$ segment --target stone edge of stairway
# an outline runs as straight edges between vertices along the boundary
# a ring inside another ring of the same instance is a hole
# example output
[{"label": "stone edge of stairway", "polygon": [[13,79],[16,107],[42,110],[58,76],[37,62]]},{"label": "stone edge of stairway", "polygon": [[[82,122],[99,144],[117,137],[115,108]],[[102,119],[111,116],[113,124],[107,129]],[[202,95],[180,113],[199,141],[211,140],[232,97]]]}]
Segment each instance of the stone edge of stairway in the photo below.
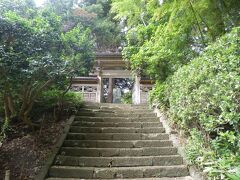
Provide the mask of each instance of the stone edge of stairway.
[{"label": "stone edge of stairway", "polygon": [[206,175],[205,177],[204,173],[199,170],[193,165],[191,165],[188,163],[186,155],[184,151],[186,145],[184,144],[186,143],[181,143],[181,141],[182,137],[179,134],[180,132],[173,129],[171,127],[167,117],[157,106],[152,106],[152,109],[155,114],[156,112],[156,116],[158,117],[160,123],[162,123],[164,130],[165,128],[165,133],[169,135],[169,140],[172,141],[173,145],[173,147],[177,148],[178,154],[183,158],[184,164],[186,164],[188,167],[190,175],[194,180],[206,180]]},{"label": "stone edge of stairway", "polygon": [[57,142],[53,148],[52,151],[46,161],[41,168],[39,172],[35,177],[34,180],[44,180],[48,174],[49,169],[53,163],[56,156],[60,150],[61,146],[62,146],[64,141],[66,138],[72,123],[76,117],[73,115],[68,118],[65,124],[65,126],[62,133],[59,138]]}]

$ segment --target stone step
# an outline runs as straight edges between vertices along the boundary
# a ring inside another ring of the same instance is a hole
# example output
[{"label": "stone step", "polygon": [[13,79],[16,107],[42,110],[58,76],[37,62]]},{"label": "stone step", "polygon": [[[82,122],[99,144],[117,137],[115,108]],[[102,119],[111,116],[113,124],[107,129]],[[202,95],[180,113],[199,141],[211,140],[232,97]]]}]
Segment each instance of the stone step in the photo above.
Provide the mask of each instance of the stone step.
[{"label": "stone step", "polygon": [[80,121],[97,122],[159,122],[159,118],[155,117],[144,118],[132,117],[96,117],[80,116],[76,116],[74,121]]},{"label": "stone step", "polygon": [[189,175],[187,167],[184,165],[177,165],[175,166],[155,166],[133,167],[123,167],[103,168],[85,167],[63,166],[52,166],[49,171],[49,176],[52,177],[74,178],[78,178],[93,179],[93,178],[100,179],[105,179],[126,178],[145,178],[145,177],[149,178],[154,177],[152,178],[161,177],[176,177],[187,176]]},{"label": "stone step", "polygon": [[54,164],[57,165],[70,166],[91,167],[122,167],[143,166],[166,166],[179,165],[183,164],[183,159],[182,157],[178,155],[164,156],[149,156],[141,157],[143,156],[137,157],[85,157],[65,156],[61,156],[61,155],[56,157]]},{"label": "stone step", "polygon": [[164,133],[142,134],[144,133],[68,133],[67,138],[69,140],[167,140],[169,139],[169,135]]},{"label": "stone step", "polygon": [[126,113],[124,112],[131,113],[143,113],[143,111],[147,113],[153,113],[153,110],[149,109],[143,109],[145,110],[139,109],[118,109],[120,108],[116,109],[109,108],[99,109],[94,109],[82,108],[78,111],[81,112],[98,112],[113,113]]},{"label": "stone step", "polygon": [[71,124],[74,126],[80,126],[84,127],[82,126],[95,127],[132,127],[137,128],[154,127],[162,127],[162,123],[158,122],[145,122],[147,123],[142,122],[138,123],[139,122],[87,122],[87,120],[85,121],[75,121]]},{"label": "stone step", "polygon": [[60,150],[60,154],[62,155],[71,156],[98,157],[111,157],[120,156],[118,157],[127,156],[152,156],[171,155],[177,155],[177,148],[173,147],[153,147],[133,148],[89,148],[71,147],[62,147]]},{"label": "stone step", "polygon": [[143,140],[125,141],[103,140],[65,140],[63,144],[64,147],[80,147],[99,148],[130,148],[149,147],[167,147],[172,146],[172,141],[166,140]]},{"label": "stone step", "polygon": [[[131,179],[133,178],[121,179],[116,179],[115,177],[114,180],[193,180],[194,179],[190,176],[185,176],[183,177],[176,177],[168,178],[170,177],[156,178],[137,178]],[[45,180],[82,180],[84,179],[74,178],[48,178]],[[113,179],[100,179],[103,180],[113,180]],[[96,179],[91,179],[94,180],[98,180]]]},{"label": "stone step", "polygon": [[169,139],[169,135],[165,133],[165,130],[155,113],[154,113],[145,106],[126,105],[120,104],[115,104],[89,103],[82,108],[71,125],[70,129],[53,163],[48,172],[48,180],[77,180],[90,179],[94,180],[101,179],[150,180],[191,180],[187,166],[183,165],[183,159],[178,153],[176,148]]},{"label": "stone step", "polygon": [[138,118],[143,117],[156,117],[156,114],[154,113],[148,113],[144,112],[140,113],[130,113],[124,112],[126,113],[122,112],[124,113],[113,113],[97,112],[83,112],[85,111],[81,112],[81,111],[76,114],[78,115],[84,116],[97,117],[140,117]]},{"label": "stone step", "polygon": [[120,104],[104,103],[88,103],[83,106],[85,108],[100,109],[124,109],[122,110],[127,109],[148,109],[150,108],[145,105],[140,105],[124,104]]},{"label": "stone step", "polygon": [[122,128],[114,127],[103,127],[105,128],[97,127],[87,127],[75,126],[71,126],[71,127],[69,132],[78,133],[165,133],[165,128],[161,127],[157,127],[139,128],[134,128],[120,127]]}]

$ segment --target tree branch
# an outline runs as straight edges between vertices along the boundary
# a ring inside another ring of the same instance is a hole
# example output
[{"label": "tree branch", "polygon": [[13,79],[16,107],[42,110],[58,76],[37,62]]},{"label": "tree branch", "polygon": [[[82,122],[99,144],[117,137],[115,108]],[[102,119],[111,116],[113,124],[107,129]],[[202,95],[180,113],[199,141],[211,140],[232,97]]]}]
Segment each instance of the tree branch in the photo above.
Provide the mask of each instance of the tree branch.
[{"label": "tree branch", "polygon": [[199,30],[203,45],[205,46],[205,42],[203,33],[201,29],[200,23],[198,21],[197,16],[192,3],[191,0],[189,0],[190,6],[192,10],[197,24],[198,30]]}]

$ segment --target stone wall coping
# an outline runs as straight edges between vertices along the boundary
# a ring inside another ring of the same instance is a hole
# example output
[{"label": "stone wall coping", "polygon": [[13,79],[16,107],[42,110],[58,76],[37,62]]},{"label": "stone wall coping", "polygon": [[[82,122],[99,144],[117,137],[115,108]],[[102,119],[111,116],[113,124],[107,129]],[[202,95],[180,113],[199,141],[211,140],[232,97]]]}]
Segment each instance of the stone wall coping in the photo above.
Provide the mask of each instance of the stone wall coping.
[{"label": "stone wall coping", "polygon": [[68,119],[67,120],[61,136],[60,137],[54,147],[51,154],[49,156],[47,160],[34,179],[37,180],[44,180],[48,174],[48,171],[51,166],[53,163],[56,156],[60,150],[60,149],[63,144],[64,140],[65,140],[68,133],[71,125],[75,118],[74,114],[73,116],[72,116]]}]

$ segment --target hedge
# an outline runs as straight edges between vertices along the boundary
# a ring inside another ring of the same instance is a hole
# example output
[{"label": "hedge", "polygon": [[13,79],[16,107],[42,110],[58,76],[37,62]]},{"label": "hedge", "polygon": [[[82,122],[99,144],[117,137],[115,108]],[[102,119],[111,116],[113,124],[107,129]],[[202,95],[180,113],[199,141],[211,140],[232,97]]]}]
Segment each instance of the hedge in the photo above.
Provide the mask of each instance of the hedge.
[{"label": "hedge", "polygon": [[232,178],[234,173],[239,170],[240,160],[240,28],[235,28],[212,44],[207,47],[205,51],[198,57],[194,59],[188,64],[178,69],[164,84],[160,83],[156,86],[155,91],[152,92],[152,97],[156,97],[168,110],[171,121],[179,128],[184,129],[189,136],[189,139],[186,151],[189,161],[197,165],[207,173],[211,179]]}]

